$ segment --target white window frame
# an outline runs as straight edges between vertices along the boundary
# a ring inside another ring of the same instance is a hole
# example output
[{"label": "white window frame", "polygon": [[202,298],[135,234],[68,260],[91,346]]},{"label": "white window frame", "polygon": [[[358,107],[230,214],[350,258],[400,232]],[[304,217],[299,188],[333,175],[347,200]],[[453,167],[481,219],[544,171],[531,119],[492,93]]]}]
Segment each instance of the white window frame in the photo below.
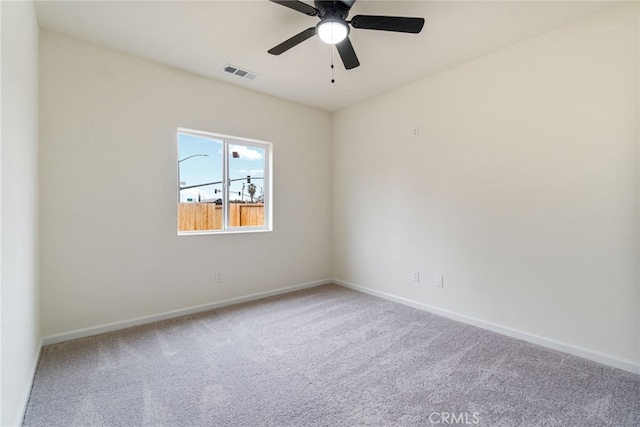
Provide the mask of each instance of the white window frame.
[{"label": "white window frame", "polygon": [[[222,199],[223,207],[222,229],[186,231],[180,231],[177,223],[178,236],[195,235],[266,232],[272,231],[272,213],[273,197],[271,173],[272,169],[273,144],[269,142],[246,138],[184,128],[177,128],[176,137],[177,161],[179,157],[179,142],[180,134],[185,134],[218,140],[223,142],[222,154],[223,162],[222,168],[223,172],[223,195]],[[229,226],[229,207],[230,201],[229,192],[230,188],[229,175],[229,145],[240,145],[253,146],[264,150],[264,173],[263,184],[264,226]],[[178,205],[180,202],[180,178],[179,163],[177,163],[176,190]],[[178,220],[179,213],[176,209],[176,219]]]}]

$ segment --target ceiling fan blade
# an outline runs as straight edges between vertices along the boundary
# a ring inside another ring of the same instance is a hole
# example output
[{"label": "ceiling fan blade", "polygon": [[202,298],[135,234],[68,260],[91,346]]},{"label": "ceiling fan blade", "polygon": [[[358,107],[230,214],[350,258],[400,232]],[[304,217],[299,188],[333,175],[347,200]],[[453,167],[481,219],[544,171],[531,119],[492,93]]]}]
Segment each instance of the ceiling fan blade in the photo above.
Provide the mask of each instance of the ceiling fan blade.
[{"label": "ceiling fan blade", "polygon": [[300,1],[294,0],[269,0],[273,2],[292,9],[311,16],[315,16],[319,13],[317,9],[307,4]]},{"label": "ceiling fan blade", "polygon": [[350,23],[353,28],[390,31],[399,32],[418,34],[422,29],[425,21],[424,18],[406,17],[383,16],[363,15],[357,15],[352,18]]},{"label": "ceiling fan blade", "polygon": [[360,64],[349,38],[347,37],[341,42],[335,45],[343,62],[345,69],[349,70],[358,67]]},{"label": "ceiling fan blade", "polygon": [[279,55],[283,53],[315,35],[316,31],[315,27],[311,27],[301,32],[269,50],[268,53],[275,55]]}]

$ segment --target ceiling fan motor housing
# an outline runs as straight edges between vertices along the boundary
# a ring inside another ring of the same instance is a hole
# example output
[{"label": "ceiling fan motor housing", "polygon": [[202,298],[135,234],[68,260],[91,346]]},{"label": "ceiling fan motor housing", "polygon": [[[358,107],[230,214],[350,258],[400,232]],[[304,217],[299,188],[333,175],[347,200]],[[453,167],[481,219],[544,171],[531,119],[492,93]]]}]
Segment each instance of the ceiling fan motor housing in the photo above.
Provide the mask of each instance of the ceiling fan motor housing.
[{"label": "ceiling fan motor housing", "polygon": [[326,19],[333,19],[343,21],[345,21],[349,13],[350,5],[346,4],[341,1],[337,1],[315,0],[315,6],[318,11],[318,17],[323,21]]}]

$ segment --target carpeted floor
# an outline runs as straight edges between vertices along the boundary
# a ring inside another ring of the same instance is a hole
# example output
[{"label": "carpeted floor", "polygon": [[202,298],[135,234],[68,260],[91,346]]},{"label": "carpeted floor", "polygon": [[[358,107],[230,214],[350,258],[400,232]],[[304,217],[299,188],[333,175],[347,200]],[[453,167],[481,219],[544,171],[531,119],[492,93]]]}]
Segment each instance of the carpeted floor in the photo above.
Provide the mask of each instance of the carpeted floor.
[{"label": "carpeted floor", "polygon": [[526,426],[640,426],[640,376],[513,339],[340,287],[329,285],[199,314],[44,347],[24,420],[24,426],[424,426],[435,425]]}]

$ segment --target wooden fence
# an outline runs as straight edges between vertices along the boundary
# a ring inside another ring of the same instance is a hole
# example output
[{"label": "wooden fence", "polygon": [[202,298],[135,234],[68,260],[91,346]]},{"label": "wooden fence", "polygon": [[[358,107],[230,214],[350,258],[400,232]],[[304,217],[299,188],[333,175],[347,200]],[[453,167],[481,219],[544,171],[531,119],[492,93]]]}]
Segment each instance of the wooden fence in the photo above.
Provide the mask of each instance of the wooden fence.
[{"label": "wooden fence", "polygon": [[[218,205],[214,203],[178,203],[178,221],[179,231],[191,231],[214,230],[222,229],[222,220],[223,216],[222,205]],[[259,226],[264,225],[264,204],[242,203],[229,203],[229,225],[233,227],[242,226]]]}]

